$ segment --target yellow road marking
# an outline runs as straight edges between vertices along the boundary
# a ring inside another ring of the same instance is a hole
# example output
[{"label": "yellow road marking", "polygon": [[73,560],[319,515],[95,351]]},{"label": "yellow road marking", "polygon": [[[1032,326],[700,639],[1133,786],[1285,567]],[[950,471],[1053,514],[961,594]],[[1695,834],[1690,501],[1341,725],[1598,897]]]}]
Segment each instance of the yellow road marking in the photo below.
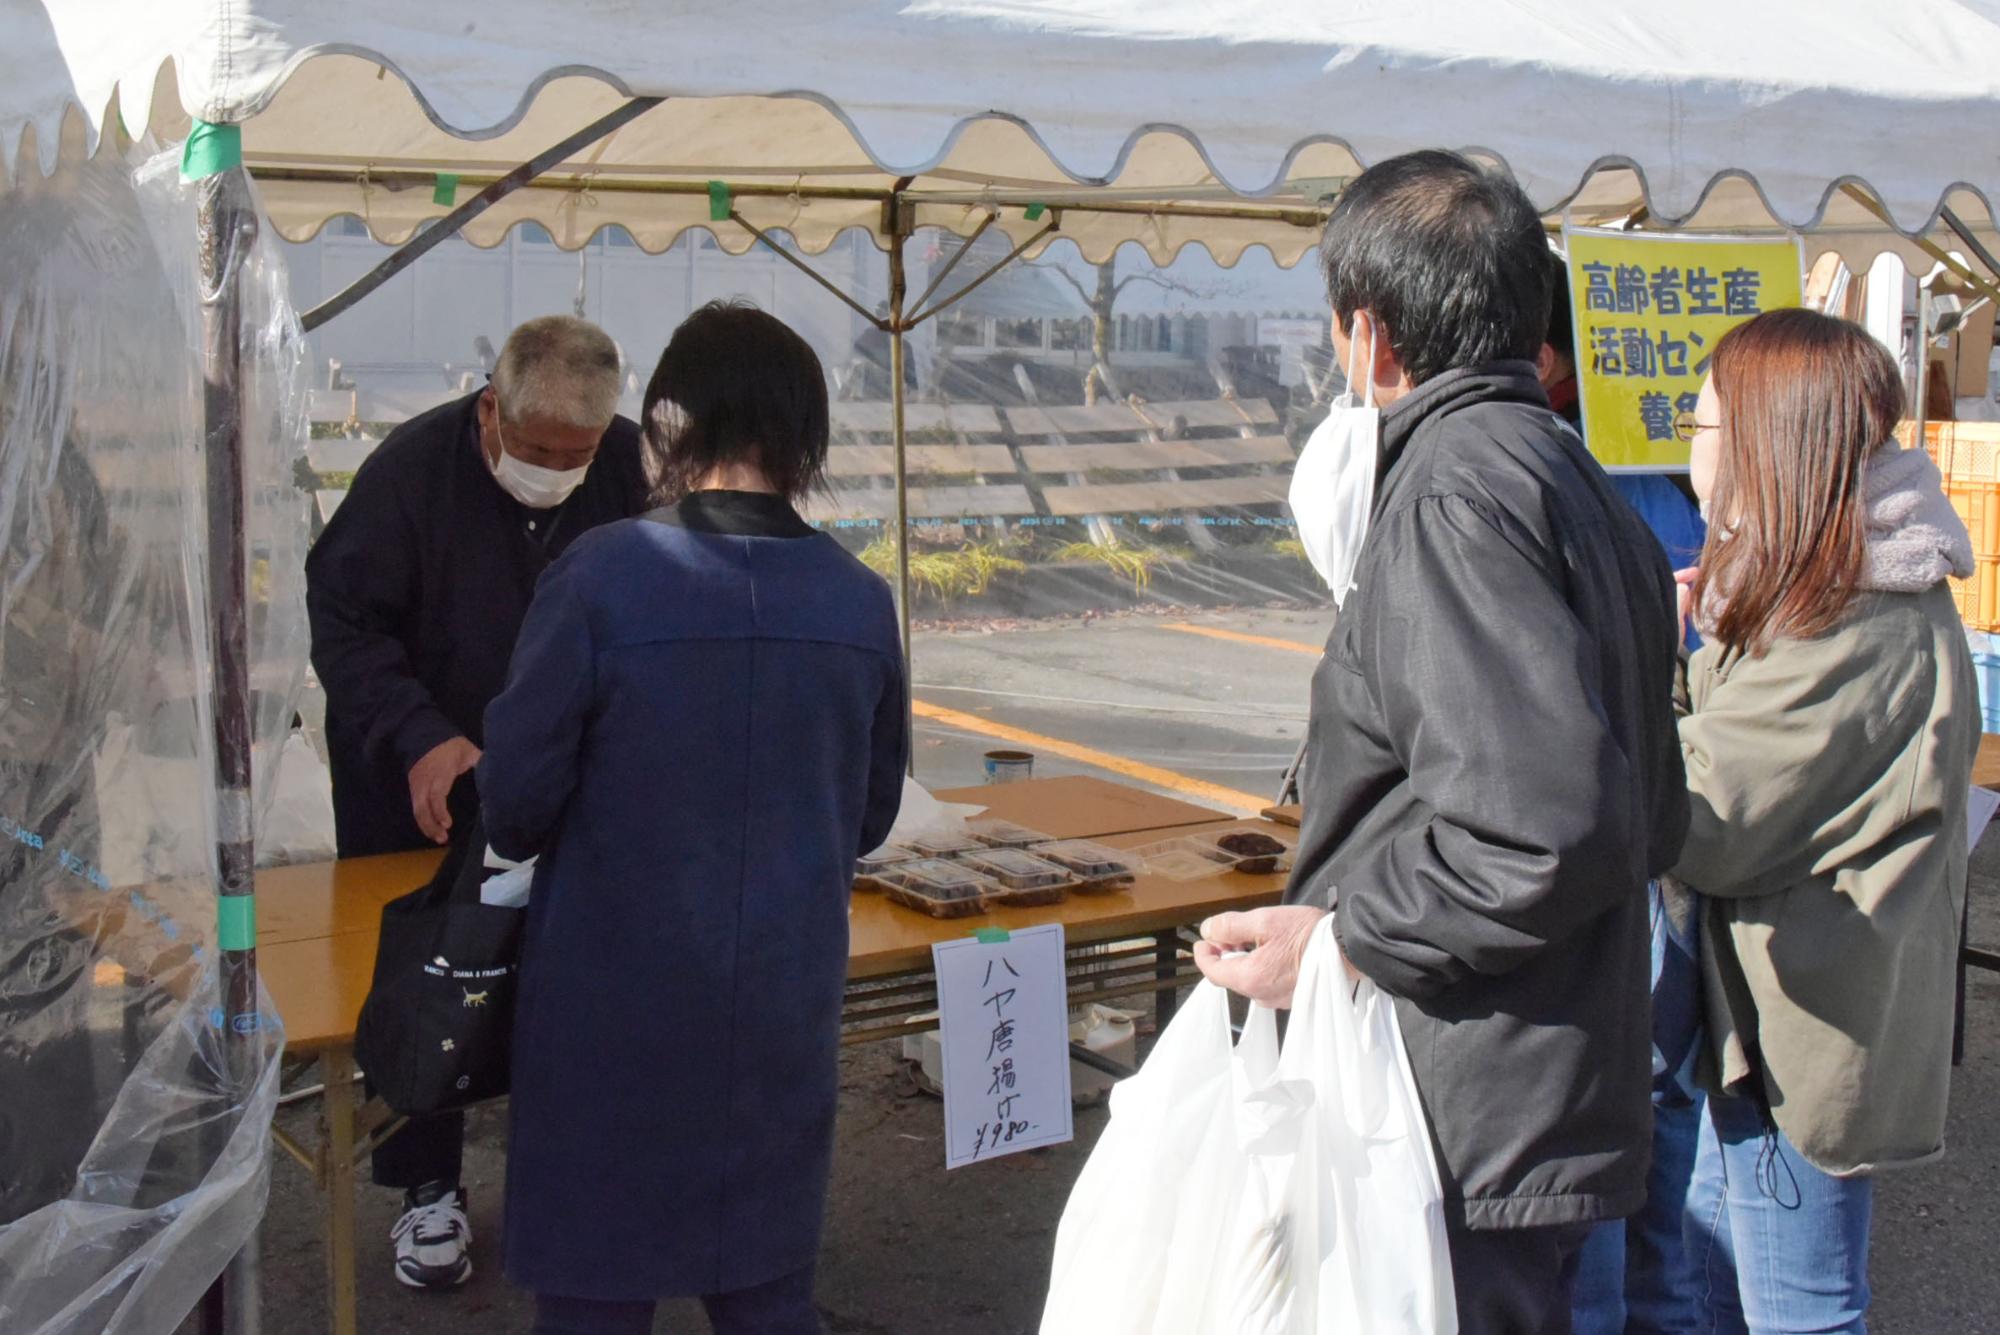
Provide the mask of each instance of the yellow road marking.
[{"label": "yellow road marking", "polygon": [[1162,628],[1226,641],[1256,645],[1310,655],[1316,658],[1322,657],[1323,649],[1313,646],[1283,639],[1185,623],[1164,623]]},{"label": "yellow road marking", "polygon": [[1219,806],[1231,808],[1245,814],[1255,814],[1270,804],[1266,799],[1059,738],[1050,737],[916,699],[911,710],[918,717],[997,739],[1018,743],[1049,754],[1057,755]]}]

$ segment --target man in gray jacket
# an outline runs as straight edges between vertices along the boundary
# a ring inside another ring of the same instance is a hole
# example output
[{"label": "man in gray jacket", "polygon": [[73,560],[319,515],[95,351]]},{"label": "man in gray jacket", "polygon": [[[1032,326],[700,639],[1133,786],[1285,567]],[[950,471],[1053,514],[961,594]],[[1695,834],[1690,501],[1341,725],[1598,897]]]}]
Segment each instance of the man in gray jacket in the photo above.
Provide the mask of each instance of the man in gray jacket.
[{"label": "man in gray jacket", "polygon": [[1348,186],[1328,221],[1322,249],[1338,360],[1372,379],[1383,414],[1372,518],[1354,580],[1314,681],[1300,844],[1285,907],[1210,919],[1196,957],[1211,980],[1269,1004],[1287,1004],[1306,939],[1329,909],[1346,963],[1393,997],[1440,1164],[1463,1335],[1567,1333],[1573,1259],[1592,1223],[1631,1214],[1642,1203],[1650,1140],[1647,880],[1672,864],[1688,822],[1688,803],[1670,699],[1677,630],[1672,575],[1657,543],[1546,400],[1534,367],[1547,325],[1550,273],[1536,209],[1514,182],[1448,152],[1422,152],[1379,163]]}]

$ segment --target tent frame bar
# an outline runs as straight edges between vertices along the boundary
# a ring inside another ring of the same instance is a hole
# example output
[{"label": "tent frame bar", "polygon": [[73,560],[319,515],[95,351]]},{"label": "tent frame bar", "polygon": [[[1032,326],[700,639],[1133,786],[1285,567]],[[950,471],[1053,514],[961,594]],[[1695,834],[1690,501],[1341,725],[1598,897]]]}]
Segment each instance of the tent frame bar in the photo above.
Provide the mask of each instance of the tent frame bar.
[{"label": "tent frame bar", "polygon": [[998,219],[997,210],[988,213],[974,232],[964,240],[958,249],[940,270],[934,275],[930,284],[912,305],[916,309],[921,310],[962,260],[966,258],[978,242]]},{"label": "tent frame bar", "polygon": [[965,298],[978,288],[1015,262],[1028,250],[1039,244],[1060,228],[1060,215],[1052,210],[1050,222],[1021,243],[977,278],[960,289],[950,297],[916,313],[907,322],[907,327],[913,327],[936,316]]},{"label": "tent frame bar", "polygon": [[[731,197],[868,202],[913,207],[961,205],[991,210],[1040,205],[1070,213],[1268,222],[1310,229],[1323,225],[1326,211],[1292,206],[1268,208],[1126,198],[1097,198],[1071,192],[1041,195],[1018,190],[999,195],[990,190],[911,190],[901,185],[889,188],[728,181]],[[695,179],[663,181],[630,180],[600,173],[552,174],[556,162],[509,187],[502,195],[532,182],[537,188],[561,192],[709,196],[708,181]],[[432,184],[434,172],[409,168],[357,171],[280,164],[260,165],[251,161],[251,172],[258,181],[365,186],[369,184],[418,189]],[[501,177],[468,173],[460,176],[461,185],[481,185],[487,189],[518,176],[520,169]],[[427,236],[455,218],[450,214],[419,235]],[[457,220],[448,237],[470,219]]]},{"label": "tent frame bar", "polygon": [[307,333],[347,310],[504,198],[558,165],[577,152],[608,137],[665,100],[657,97],[641,97],[632,99],[489,184],[475,196],[405,243],[367,274],[299,318]]},{"label": "tent frame bar", "polygon": [[[2000,262],[1984,244],[1977,239],[1973,232],[1954,211],[1947,207],[1941,210],[1941,218],[1972,254],[1991,274],[2000,275]],[[1990,287],[1984,294],[1990,297],[1995,297]]]},{"label": "tent frame bar", "polygon": [[[2000,305],[2000,290],[1993,279],[1981,276],[1928,237],[1902,234],[1887,209],[1878,201],[1852,183],[1846,183],[1841,188],[1844,193],[1898,234],[1907,236],[1908,240],[1954,275],[1988,298]],[[1992,264],[1985,249],[1970,237],[1969,230],[1960,230],[1963,226],[1947,211],[1947,223],[1984,263]],[[2000,267],[1996,267],[1995,273],[2000,275]]]},{"label": "tent frame bar", "polygon": [[872,313],[853,297],[818,272],[808,263],[782,246],[764,230],[757,227],[732,209],[728,218],[753,236],[757,242],[791,265],[873,325],[886,329],[887,323]]},{"label": "tent frame bar", "polygon": [[[254,179],[288,183],[374,186],[389,190],[428,189],[434,182],[436,172],[427,169],[403,168],[359,172],[301,165],[259,164],[246,153]],[[583,173],[543,173],[530,182],[538,189],[555,191],[655,195],[709,196],[707,180],[654,180],[621,178],[608,170]],[[730,181],[730,194],[736,198],[789,198],[882,203],[893,194],[888,188],[826,186]],[[486,173],[460,173],[460,186],[488,186],[507,178]]]}]

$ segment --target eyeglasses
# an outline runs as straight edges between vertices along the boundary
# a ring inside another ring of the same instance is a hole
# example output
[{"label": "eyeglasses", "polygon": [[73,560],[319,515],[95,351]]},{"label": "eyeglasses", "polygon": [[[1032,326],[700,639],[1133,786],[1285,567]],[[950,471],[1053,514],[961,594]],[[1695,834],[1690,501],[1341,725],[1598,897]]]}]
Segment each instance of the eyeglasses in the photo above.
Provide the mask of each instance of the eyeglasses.
[{"label": "eyeglasses", "polygon": [[1719,430],[1719,423],[1703,423],[1698,421],[1694,412],[1685,411],[1677,414],[1673,420],[1673,429],[1675,437],[1682,443],[1691,443],[1700,432],[1707,430]]}]

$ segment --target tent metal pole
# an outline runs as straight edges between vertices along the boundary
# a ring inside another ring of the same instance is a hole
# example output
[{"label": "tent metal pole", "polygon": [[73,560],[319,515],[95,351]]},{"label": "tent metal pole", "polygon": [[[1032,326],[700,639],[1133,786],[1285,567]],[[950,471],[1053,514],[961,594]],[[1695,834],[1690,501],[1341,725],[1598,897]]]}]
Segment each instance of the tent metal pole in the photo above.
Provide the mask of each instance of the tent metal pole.
[{"label": "tent metal pole", "polygon": [[[372,166],[363,174],[355,170],[291,165],[280,162],[249,162],[253,179],[262,182],[346,185],[368,184],[390,192],[412,189],[432,190],[438,172],[457,172],[461,189],[483,188],[504,178],[487,171],[442,159],[417,165],[409,162]],[[595,193],[709,197],[711,173],[697,167],[685,170],[703,173],[701,180],[658,180],[630,174],[618,164],[594,164],[588,172],[545,173],[531,182],[537,189],[568,193],[587,189]],[[753,181],[730,181],[730,192],[733,198],[770,198],[885,203],[892,193],[884,187],[803,185],[788,180],[781,184]]]},{"label": "tent metal pole", "polygon": [[1060,224],[1060,215],[1052,213],[1050,222],[1016,247],[987,271],[948,298],[914,314],[908,322],[911,327],[930,319],[962,300],[1021,257],[1025,252],[1040,243],[1057,230]]},{"label": "tent metal pole", "polygon": [[971,253],[972,249],[997,219],[997,213],[989,213],[971,235],[965,239],[960,247],[932,278],[926,289],[911,304],[913,310],[921,310],[926,302],[932,297],[957,265]]},{"label": "tent metal pole", "polygon": [[1971,253],[1994,275],[2000,275],[2000,262],[1986,246],[1976,238],[1969,226],[1951,208],[1943,208],[1940,217]]},{"label": "tent metal pole", "polygon": [[1917,360],[1913,412],[1912,448],[1923,451],[1926,447],[1930,352],[1931,292],[1928,282],[1920,282],[1918,286],[1918,311],[1915,344]]},{"label": "tent metal pole", "polygon": [[[896,191],[879,187],[730,181],[731,195],[738,198],[773,198],[886,203],[894,196],[908,206],[1026,207],[1036,203],[1074,213],[1283,223],[1298,228],[1317,228],[1325,222],[1326,209],[1312,207],[1211,204],[1165,200],[1109,191],[1076,192],[960,190]],[[539,188],[563,191],[586,189],[605,194],[708,195],[709,168],[687,167],[680,169],[703,179],[653,180],[626,174],[616,165],[595,169],[589,174],[565,174],[537,180]],[[251,163],[252,173],[257,180],[345,185],[359,184],[363,177],[353,169]],[[371,167],[364,178],[386,188],[429,188],[435,172],[451,170],[455,164],[442,161],[433,164],[391,163]],[[503,179],[474,170],[460,173],[461,186],[489,185]]]},{"label": "tent metal pole", "polygon": [[[216,835],[218,1003],[223,1069],[215,1074],[222,1094],[241,1107],[256,1076],[261,1024],[254,939],[253,710],[249,644],[248,511],[245,465],[241,283],[258,225],[247,174],[238,166],[204,179],[199,186],[198,233],[202,328],[207,591],[209,606],[210,700]],[[258,1330],[257,1238],[255,1232],[199,1306],[202,1335],[254,1335]]]},{"label": "tent metal pole", "polygon": [[783,248],[766,232],[747,221],[738,213],[732,211],[729,218],[738,224],[771,252],[794,267],[878,328],[887,329],[888,325],[850,295],[815,270],[802,259]]},{"label": "tent metal pole", "polygon": [[607,137],[660,104],[665,99],[654,97],[634,98],[486,186],[477,195],[424,230],[349,287],[300,316],[304,329],[309,332],[350,308],[498,202],[583,149]]},{"label": "tent metal pole", "polygon": [[1903,235],[1915,246],[1980,293],[2000,304],[2000,289],[1993,281],[1983,277],[1927,237],[1902,234],[1885,207],[1852,183],[1840,187],[1844,193],[1898,234]]},{"label": "tent metal pole", "polygon": [[[906,272],[900,210],[894,202],[888,207],[892,233],[889,254],[889,325],[892,420],[896,501],[897,604],[906,688],[905,697],[907,735],[914,737],[913,682],[910,589],[910,539],[907,456],[905,368],[907,364],[904,311],[906,295]],[[915,748],[912,744],[909,761],[910,771],[914,775]]]}]

